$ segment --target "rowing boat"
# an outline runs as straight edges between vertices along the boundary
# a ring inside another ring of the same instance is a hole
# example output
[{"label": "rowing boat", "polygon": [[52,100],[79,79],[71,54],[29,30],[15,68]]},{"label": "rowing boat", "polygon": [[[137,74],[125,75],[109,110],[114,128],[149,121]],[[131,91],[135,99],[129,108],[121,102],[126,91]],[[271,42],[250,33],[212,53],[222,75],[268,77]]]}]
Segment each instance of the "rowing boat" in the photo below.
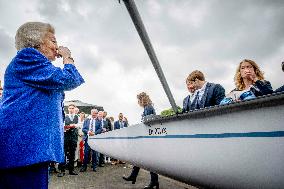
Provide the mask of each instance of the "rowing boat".
[{"label": "rowing boat", "polygon": [[194,111],[188,113],[165,117],[155,116],[146,117],[143,123],[138,124],[122,129],[100,134],[89,138],[89,143],[90,147],[100,152],[143,168],[169,177],[192,185],[214,188],[284,188],[284,165],[283,161],[284,153],[284,119],[283,115],[284,111],[284,94],[274,94],[251,100],[225,105],[206,108]]}]

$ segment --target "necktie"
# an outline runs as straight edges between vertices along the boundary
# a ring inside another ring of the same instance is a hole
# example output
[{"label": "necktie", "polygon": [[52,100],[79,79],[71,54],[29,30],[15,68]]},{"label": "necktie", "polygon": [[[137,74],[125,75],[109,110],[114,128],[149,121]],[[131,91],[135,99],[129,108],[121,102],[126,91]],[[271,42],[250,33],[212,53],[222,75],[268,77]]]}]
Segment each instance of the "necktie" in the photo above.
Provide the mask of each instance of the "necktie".
[{"label": "necktie", "polygon": [[92,119],[91,124],[91,126],[90,131],[93,132],[93,125],[94,119]]},{"label": "necktie", "polygon": [[196,97],[196,101],[195,105],[196,103],[195,108],[198,109],[200,108],[199,97],[199,91],[197,91]]}]

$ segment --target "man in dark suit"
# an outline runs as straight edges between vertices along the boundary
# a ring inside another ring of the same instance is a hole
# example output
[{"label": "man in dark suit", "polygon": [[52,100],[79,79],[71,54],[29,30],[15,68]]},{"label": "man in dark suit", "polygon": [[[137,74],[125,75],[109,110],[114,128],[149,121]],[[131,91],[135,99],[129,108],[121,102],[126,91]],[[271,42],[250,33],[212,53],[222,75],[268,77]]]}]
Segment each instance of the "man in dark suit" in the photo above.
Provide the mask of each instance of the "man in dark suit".
[{"label": "man in dark suit", "polygon": [[[107,117],[106,119],[107,113],[106,111],[99,111],[98,115],[98,119],[101,120],[102,128],[106,129],[105,130],[105,132],[111,131],[112,130],[111,126],[111,122]],[[101,153],[99,153],[99,165],[97,166],[102,167],[104,167],[105,161],[105,155]],[[108,158],[110,159],[109,156]],[[110,160],[109,161],[110,163]]]},{"label": "man in dark suit", "polygon": [[84,159],[82,169],[81,167],[80,172],[85,172],[87,169],[87,165],[89,162],[89,158],[91,151],[92,153],[92,167],[94,172],[96,172],[96,170],[98,158],[97,152],[94,150],[92,150],[88,144],[88,136],[93,136],[97,134],[100,134],[103,130],[101,123],[101,122],[98,121],[98,110],[96,109],[92,109],[91,112],[91,118],[88,118],[84,121],[83,126],[82,132],[84,133],[83,139],[85,143],[84,146]]},{"label": "man in dark suit", "polygon": [[104,124],[103,122],[103,128],[107,129],[105,130],[107,131],[111,131],[112,129],[111,120],[110,122],[109,118],[105,117],[107,116],[107,112],[105,111],[103,111],[103,120]]},{"label": "man in dark suit", "polygon": [[[77,126],[79,119],[78,115],[75,114],[75,110],[76,106],[72,104],[71,103],[68,107],[69,115],[68,113],[65,117],[64,136],[64,147],[65,157],[67,157],[69,161],[68,166],[69,174],[72,175],[78,175],[78,173],[74,172],[74,165],[75,153],[77,145],[78,137],[78,131]],[[65,164],[63,163],[64,164],[59,164],[59,168],[60,172],[57,177],[61,177],[65,175]]]},{"label": "man in dark suit", "polygon": [[193,98],[194,92],[196,91],[195,86],[192,85],[190,79],[189,81],[187,77],[186,82],[187,88],[190,94],[186,97],[184,98],[183,102],[183,106],[182,113],[188,112],[190,110],[191,102]]},{"label": "man in dark suit", "polygon": [[127,125],[124,121],[123,123],[123,117],[124,117],[122,113],[119,113],[119,117],[118,115],[119,120],[115,121],[114,126],[114,130],[124,128],[122,127],[127,127]]},{"label": "man in dark suit", "polygon": [[190,98],[189,97],[185,98],[183,108],[184,112],[191,110],[193,110],[212,106],[219,105],[222,100],[225,96],[225,89],[219,84],[210,83],[206,81],[204,75],[201,71],[196,70],[189,74],[187,78],[187,85],[188,89],[192,89],[192,91],[195,90],[194,94],[190,100],[186,98]]}]

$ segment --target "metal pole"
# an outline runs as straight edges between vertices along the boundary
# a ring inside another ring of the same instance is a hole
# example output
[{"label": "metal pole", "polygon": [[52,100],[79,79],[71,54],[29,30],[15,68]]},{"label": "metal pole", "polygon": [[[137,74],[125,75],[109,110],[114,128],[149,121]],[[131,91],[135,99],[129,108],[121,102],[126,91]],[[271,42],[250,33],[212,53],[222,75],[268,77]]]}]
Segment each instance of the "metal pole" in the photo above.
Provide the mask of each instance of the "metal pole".
[{"label": "metal pole", "polygon": [[176,104],[169,87],[166,79],[163,72],[151,43],[146,30],[139,13],[135,4],[134,0],[123,0],[126,7],[135,26],[142,41],[150,59],[155,70],[158,76],[166,94],[175,113],[178,113],[178,110]]}]

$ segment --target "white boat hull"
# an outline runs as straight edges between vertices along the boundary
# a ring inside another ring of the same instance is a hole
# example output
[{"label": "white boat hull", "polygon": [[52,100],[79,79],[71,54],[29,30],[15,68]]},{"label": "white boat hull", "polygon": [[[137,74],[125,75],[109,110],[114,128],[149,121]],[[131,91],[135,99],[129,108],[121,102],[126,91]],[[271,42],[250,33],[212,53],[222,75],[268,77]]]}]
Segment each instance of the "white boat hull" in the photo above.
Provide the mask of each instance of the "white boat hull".
[{"label": "white boat hull", "polygon": [[279,105],[239,111],[235,111],[228,113],[200,118],[179,119],[161,123],[163,124],[156,123],[150,126],[141,123],[130,127],[101,134],[90,138],[89,143],[92,148],[102,153],[133,164],[155,172],[184,182],[190,184],[201,186],[216,188],[284,188],[284,119],[283,115],[284,111],[284,105]]}]

